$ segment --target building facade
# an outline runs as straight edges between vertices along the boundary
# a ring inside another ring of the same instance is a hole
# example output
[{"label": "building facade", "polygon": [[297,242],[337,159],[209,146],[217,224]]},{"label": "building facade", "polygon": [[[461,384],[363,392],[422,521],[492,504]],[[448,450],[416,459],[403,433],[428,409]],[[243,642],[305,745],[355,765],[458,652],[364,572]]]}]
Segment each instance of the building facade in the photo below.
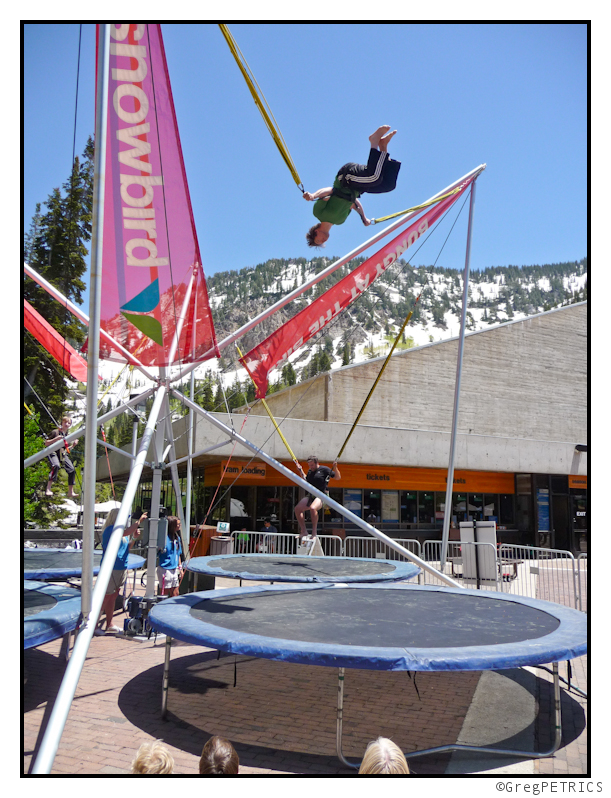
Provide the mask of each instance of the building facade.
[{"label": "building facade", "polygon": [[[588,546],[587,457],[587,304],[583,302],[466,335],[464,348],[451,517],[453,526],[466,519],[496,520],[499,541],[585,552]],[[438,539],[443,526],[458,347],[458,339],[450,339],[394,354],[340,460],[341,480],[328,483],[331,497],[395,538]],[[229,443],[193,461],[192,522],[230,520],[233,528],[259,529],[267,516],[280,531],[297,531],[293,511],[301,490],[246,449]],[[336,457],[382,365],[382,358],[334,370],[269,396],[267,402],[296,456],[303,462],[312,453],[329,466]],[[242,435],[288,467],[294,469],[286,450],[260,403],[254,404],[246,419],[239,412],[232,414],[232,424]],[[194,452],[221,443],[228,437],[200,417],[195,426]],[[325,507],[319,532],[343,535],[364,534]],[[173,423],[178,458],[186,454],[187,419]],[[145,506],[151,489],[144,475],[137,502]],[[161,502],[172,508],[172,491],[168,490]],[[99,462],[99,477],[103,479],[105,462]]]}]

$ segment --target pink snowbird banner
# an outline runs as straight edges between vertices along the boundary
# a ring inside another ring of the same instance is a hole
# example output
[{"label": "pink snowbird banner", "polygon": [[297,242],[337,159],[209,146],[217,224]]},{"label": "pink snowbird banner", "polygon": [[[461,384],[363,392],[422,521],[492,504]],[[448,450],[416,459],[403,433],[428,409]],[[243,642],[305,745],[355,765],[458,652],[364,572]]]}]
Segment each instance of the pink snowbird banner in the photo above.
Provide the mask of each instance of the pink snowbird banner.
[{"label": "pink snowbird banner", "polygon": [[265,398],[268,386],[269,372],[286,360],[355,300],[422,235],[429,229],[450,206],[460,197],[471,183],[471,178],[461,187],[460,191],[441,201],[349,274],[322,295],[240,359],[257,386],[256,398]]},{"label": "pink snowbird banner", "polygon": [[[156,24],[120,23],[111,25],[110,61],[103,239],[101,325],[114,339],[146,366],[168,366],[175,362],[189,363],[218,352],[183,160],[160,26]],[[100,358],[124,361],[124,357],[101,337]],[[181,331],[177,347],[174,341],[177,328]]]}]

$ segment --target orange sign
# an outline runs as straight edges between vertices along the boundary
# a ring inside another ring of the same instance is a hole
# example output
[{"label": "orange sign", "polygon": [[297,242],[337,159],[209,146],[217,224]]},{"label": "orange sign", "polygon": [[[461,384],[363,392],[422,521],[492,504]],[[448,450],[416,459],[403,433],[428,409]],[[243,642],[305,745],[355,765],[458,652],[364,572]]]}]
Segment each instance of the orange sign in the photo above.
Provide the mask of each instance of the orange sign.
[{"label": "orange sign", "polygon": [[569,475],[569,488],[573,488],[578,489],[580,488],[587,489],[588,484],[588,480],[587,476],[573,475]]},{"label": "orange sign", "polygon": [[[447,469],[415,468],[392,466],[376,466],[339,463],[341,480],[330,479],[329,488],[357,488],[387,490],[413,490],[446,491]],[[460,470],[455,470],[453,492],[501,493],[515,494],[514,473]],[[287,486],[293,484],[289,479],[264,463],[254,461],[250,463],[231,460],[223,480],[223,484],[232,484],[235,480],[237,484],[261,484],[273,486]],[[217,485],[221,479],[227,460],[219,464],[205,467],[205,486]],[[282,462],[284,466],[295,473],[295,465],[291,462]],[[331,466],[331,462],[321,464]],[[304,469],[308,468],[304,462]]]}]

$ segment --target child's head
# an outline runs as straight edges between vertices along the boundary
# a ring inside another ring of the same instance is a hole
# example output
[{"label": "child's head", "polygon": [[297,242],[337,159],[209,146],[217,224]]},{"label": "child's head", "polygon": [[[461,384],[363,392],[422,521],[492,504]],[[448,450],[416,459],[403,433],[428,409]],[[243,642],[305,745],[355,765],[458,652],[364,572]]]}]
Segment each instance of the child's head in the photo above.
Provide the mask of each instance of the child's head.
[{"label": "child's head", "polygon": [[132,762],[131,769],[132,774],[173,774],[174,761],[167,748],[162,744],[160,739],[152,742],[144,743],[140,746],[135,758]]},{"label": "child's head", "polygon": [[214,736],[208,740],[203,749],[199,765],[199,771],[200,775],[230,775],[237,774],[239,769],[239,759],[237,753],[230,742],[222,737]]},{"label": "child's head", "polygon": [[380,737],[375,741],[370,742],[367,748],[360,767],[359,774],[382,774],[386,775],[397,774],[409,774],[409,768],[406,759],[399,747],[389,739]]}]

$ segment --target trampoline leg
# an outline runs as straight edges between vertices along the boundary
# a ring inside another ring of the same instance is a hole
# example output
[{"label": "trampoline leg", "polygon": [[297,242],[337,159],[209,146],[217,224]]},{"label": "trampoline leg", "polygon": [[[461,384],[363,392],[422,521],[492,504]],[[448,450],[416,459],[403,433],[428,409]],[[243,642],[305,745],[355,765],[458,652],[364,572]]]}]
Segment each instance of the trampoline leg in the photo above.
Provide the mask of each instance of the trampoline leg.
[{"label": "trampoline leg", "polygon": [[167,712],[168,691],[169,685],[169,671],[170,661],[171,643],[172,641],[170,636],[167,636],[165,646],[165,655],[162,684],[162,704],[161,711],[162,719],[165,719]]},{"label": "trampoline leg", "polygon": [[338,757],[343,764],[350,768],[357,769],[360,767],[360,762],[353,763],[346,759],[342,752],[342,737],[343,715],[343,701],[344,677],[345,669],[340,667],[338,674],[338,693],[337,716],[337,728],[336,745]]}]

